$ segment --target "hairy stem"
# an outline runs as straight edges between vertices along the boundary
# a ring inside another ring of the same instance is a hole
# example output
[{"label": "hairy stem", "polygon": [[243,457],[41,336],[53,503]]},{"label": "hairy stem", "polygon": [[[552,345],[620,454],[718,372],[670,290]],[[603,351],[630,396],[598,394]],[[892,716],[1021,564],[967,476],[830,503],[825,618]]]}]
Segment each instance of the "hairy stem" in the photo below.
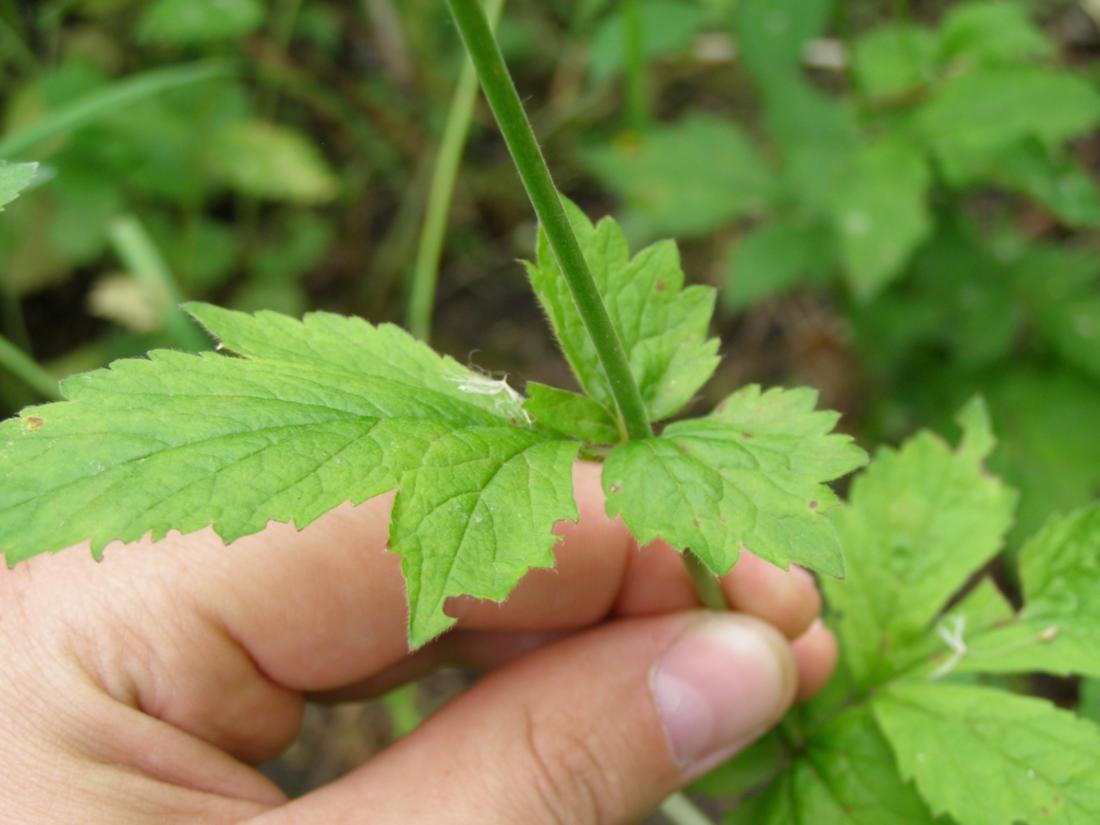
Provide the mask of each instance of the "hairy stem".
[{"label": "hairy stem", "polygon": [[640,0],[626,0],[623,6],[623,24],[625,31],[627,96],[630,125],[637,131],[645,131],[648,127],[650,120],[644,46],[644,30],[640,10]]},{"label": "hairy stem", "polygon": [[61,399],[57,379],[44,369],[29,356],[5,338],[0,336],[0,367],[4,368],[24,383],[31,389],[44,398],[52,400]]},{"label": "hairy stem", "polygon": [[645,406],[618,336],[563,208],[560,197],[479,0],[448,0],[449,7],[473,62],[484,92],[542,227],[545,232],[585,327],[592,340],[614,396],[622,429],[628,439],[644,439],[653,435]]},{"label": "hairy stem", "polygon": [[[457,176],[468,135],[478,90],[478,78],[471,59],[466,58],[456,86],[442,136],[430,186],[407,303],[406,324],[409,330],[421,340],[429,341],[439,267],[448,217]],[[503,0],[485,0],[485,7],[490,26],[495,27],[503,5]]]},{"label": "hairy stem", "polygon": [[717,578],[713,574],[692,550],[686,548],[683,552],[683,560],[692,582],[693,587],[697,596],[703,605],[710,610],[723,611],[729,609]]}]

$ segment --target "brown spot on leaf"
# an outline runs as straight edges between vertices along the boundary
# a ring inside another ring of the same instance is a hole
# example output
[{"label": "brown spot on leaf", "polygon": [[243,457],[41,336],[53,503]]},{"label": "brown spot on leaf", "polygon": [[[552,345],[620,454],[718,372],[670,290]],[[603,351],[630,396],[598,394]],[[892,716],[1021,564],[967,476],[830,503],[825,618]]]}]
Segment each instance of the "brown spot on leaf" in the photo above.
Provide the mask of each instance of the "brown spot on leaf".
[{"label": "brown spot on leaf", "polygon": [[29,431],[35,431],[42,427],[45,422],[42,418],[35,416],[29,416],[24,419],[25,428]]},{"label": "brown spot on leaf", "polygon": [[664,291],[667,288],[663,281],[659,280],[655,282],[654,287],[655,291],[659,293]]},{"label": "brown spot on leaf", "polygon": [[621,490],[621,486],[618,484],[612,484],[610,487],[610,493],[619,493]]},{"label": "brown spot on leaf", "polygon": [[743,439],[749,440],[753,438],[752,434],[747,432],[743,432],[742,435]]},{"label": "brown spot on leaf", "polygon": [[697,517],[692,519],[692,524],[694,528],[699,529],[700,527],[700,523]]},{"label": "brown spot on leaf", "polygon": [[808,504],[809,509],[813,510],[818,508],[818,502],[815,500],[811,500]]}]

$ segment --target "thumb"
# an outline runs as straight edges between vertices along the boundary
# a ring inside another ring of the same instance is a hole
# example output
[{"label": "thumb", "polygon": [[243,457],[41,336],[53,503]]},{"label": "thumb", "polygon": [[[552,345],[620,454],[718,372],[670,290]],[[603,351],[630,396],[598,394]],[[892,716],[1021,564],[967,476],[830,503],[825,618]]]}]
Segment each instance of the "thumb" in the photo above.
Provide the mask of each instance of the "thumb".
[{"label": "thumb", "polygon": [[496,672],[357,772],[282,809],[296,822],[358,822],[367,813],[372,823],[590,823],[625,823],[635,821],[693,778],[748,745],[780,719],[796,695],[797,674],[790,646],[774,628],[746,615],[695,612],[608,624],[547,647]]}]

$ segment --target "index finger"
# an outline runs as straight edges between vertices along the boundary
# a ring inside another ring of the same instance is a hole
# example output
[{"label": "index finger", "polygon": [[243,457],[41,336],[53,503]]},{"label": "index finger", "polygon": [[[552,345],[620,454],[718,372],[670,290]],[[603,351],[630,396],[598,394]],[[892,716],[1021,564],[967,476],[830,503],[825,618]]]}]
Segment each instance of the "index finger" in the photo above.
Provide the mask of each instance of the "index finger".
[{"label": "index finger", "polygon": [[[356,506],[343,505],[301,531],[285,524],[271,524],[265,531],[225,547],[211,531],[108,548],[103,564],[95,565],[80,551],[32,561],[32,565],[62,567],[62,577],[77,577],[83,590],[110,590],[115,600],[130,587],[145,606],[207,617],[241,646],[265,677],[282,687],[305,692],[327,691],[357,682],[402,660],[407,655],[405,590],[398,557],[385,550],[392,494]],[[678,553],[659,543],[640,550],[622,523],[605,515],[598,465],[578,464],[573,475],[580,521],[559,524],[555,568],[530,571],[503,604],[452,598],[446,609],[466,630],[551,631],[579,629],[613,615],[646,615],[688,608],[697,604]],[[809,626],[820,606],[815,586],[802,571],[781,571],[746,554],[722,584],[733,607],[772,622],[793,639]]]}]

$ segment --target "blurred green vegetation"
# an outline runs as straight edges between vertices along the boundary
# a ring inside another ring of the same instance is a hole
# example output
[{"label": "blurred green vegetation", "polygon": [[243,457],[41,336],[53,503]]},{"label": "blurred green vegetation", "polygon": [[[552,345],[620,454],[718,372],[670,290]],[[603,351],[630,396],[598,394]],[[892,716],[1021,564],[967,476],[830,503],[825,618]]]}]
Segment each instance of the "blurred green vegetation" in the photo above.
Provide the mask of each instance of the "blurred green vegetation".
[{"label": "blurred green vegetation", "polygon": [[[499,35],[563,190],[592,213],[617,212],[636,243],[667,235],[681,239],[690,276],[721,288],[726,362],[717,395],[747,380],[815,384],[867,444],[896,440],[921,425],[938,426],[977,391],[988,397],[1003,444],[993,464],[1024,492],[1018,538],[1032,531],[1047,513],[1080,504],[1100,493],[1100,200],[1095,173],[1100,160],[1100,4],[1093,2],[794,0],[559,0],[513,3],[507,4]],[[443,5],[429,0],[151,0],[0,0],[1,159],[40,163],[30,187],[0,219],[0,334],[58,376],[157,346],[205,346],[173,309],[180,297],[297,314],[314,306],[379,319],[403,319],[433,168],[463,56]],[[529,378],[567,380],[514,260],[531,254],[532,216],[485,111],[478,107],[451,204],[434,317],[435,343],[462,358]],[[12,412],[37,396],[26,379],[0,372],[0,411]]]}]

